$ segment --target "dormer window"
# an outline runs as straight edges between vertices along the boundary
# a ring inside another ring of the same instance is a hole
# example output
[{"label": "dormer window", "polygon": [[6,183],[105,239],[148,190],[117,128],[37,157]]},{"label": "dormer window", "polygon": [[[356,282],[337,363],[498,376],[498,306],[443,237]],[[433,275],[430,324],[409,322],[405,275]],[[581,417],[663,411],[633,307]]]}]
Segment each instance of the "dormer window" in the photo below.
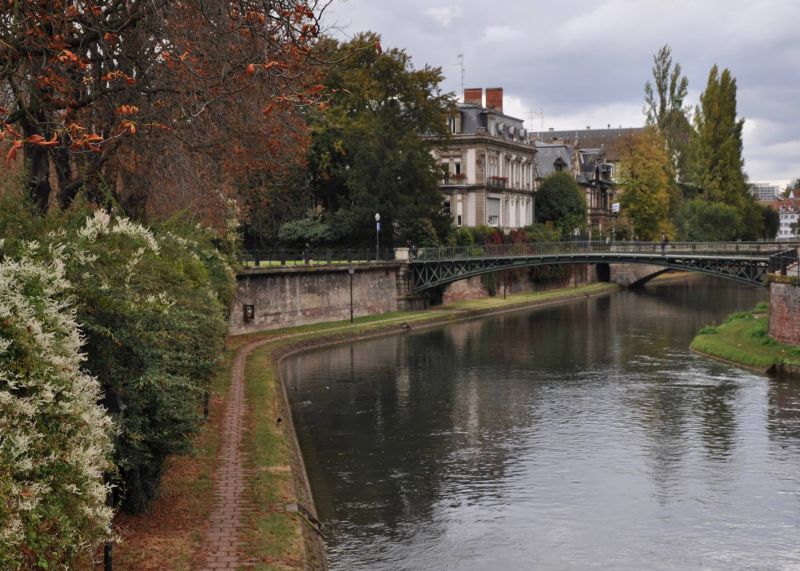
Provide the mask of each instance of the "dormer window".
[{"label": "dormer window", "polygon": [[448,127],[451,134],[456,134],[457,132],[457,124],[455,115],[450,115],[448,119]]}]

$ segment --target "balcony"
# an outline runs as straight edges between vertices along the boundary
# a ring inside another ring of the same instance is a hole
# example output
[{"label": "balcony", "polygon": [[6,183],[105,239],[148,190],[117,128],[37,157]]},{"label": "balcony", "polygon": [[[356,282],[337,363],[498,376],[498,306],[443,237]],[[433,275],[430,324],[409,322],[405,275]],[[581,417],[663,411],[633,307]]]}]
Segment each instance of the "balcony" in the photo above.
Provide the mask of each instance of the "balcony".
[{"label": "balcony", "polygon": [[453,174],[445,174],[441,180],[441,185],[465,185],[467,178],[465,174],[461,173]]},{"label": "balcony", "polygon": [[499,176],[491,176],[487,178],[487,186],[491,188],[502,188],[500,189],[508,188],[508,178]]}]

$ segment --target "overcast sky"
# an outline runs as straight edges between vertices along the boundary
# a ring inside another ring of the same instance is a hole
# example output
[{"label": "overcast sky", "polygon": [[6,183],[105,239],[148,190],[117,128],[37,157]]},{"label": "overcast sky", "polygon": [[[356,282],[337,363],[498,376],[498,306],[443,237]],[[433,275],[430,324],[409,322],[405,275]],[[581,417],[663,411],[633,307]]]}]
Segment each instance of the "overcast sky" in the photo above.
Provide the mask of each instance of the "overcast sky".
[{"label": "overcast sky", "polygon": [[380,33],[384,47],[404,48],[412,57],[416,68],[428,64],[442,68],[445,75],[443,90],[461,94],[461,75],[457,54],[464,54],[465,87],[504,87],[506,113],[524,119],[529,130],[591,128],[642,126],[643,84],[651,77],[652,57],[664,43],[672,46],[673,60],[680,63],[689,81],[688,103],[696,106],[713,64],[730,69],[738,84],[738,112],[745,119],[744,140],[745,170],[753,182],[787,182],[800,176],[800,0],[534,0],[333,0],[324,21],[342,39],[368,29]]}]

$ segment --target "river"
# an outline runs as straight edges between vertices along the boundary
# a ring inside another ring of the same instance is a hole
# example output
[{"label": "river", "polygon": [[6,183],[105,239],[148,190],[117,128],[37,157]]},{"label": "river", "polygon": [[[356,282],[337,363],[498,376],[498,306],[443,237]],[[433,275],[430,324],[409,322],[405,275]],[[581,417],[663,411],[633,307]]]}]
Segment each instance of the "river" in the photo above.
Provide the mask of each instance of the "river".
[{"label": "river", "polygon": [[698,278],[475,320],[435,329],[328,348],[285,361],[283,372],[311,485],[327,535],[326,546],[332,570],[696,569],[786,569],[800,560],[800,384],[775,380],[695,355],[687,347],[698,329],[767,298],[764,290],[709,278]]}]

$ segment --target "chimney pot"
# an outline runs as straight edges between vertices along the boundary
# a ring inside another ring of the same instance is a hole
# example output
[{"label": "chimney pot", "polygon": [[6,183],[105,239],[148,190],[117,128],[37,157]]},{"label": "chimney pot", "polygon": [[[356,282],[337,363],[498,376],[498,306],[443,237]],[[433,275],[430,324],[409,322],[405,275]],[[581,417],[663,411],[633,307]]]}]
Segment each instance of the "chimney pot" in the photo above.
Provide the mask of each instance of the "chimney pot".
[{"label": "chimney pot", "polygon": [[483,88],[464,88],[464,103],[470,104],[474,104],[479,106],[483,106]]},{"label": "chimney pot", "polygon": [[491,110],[502,113],[503,111],[503,87],[497,87],[495,88],[486,88],[486,107]]}]

